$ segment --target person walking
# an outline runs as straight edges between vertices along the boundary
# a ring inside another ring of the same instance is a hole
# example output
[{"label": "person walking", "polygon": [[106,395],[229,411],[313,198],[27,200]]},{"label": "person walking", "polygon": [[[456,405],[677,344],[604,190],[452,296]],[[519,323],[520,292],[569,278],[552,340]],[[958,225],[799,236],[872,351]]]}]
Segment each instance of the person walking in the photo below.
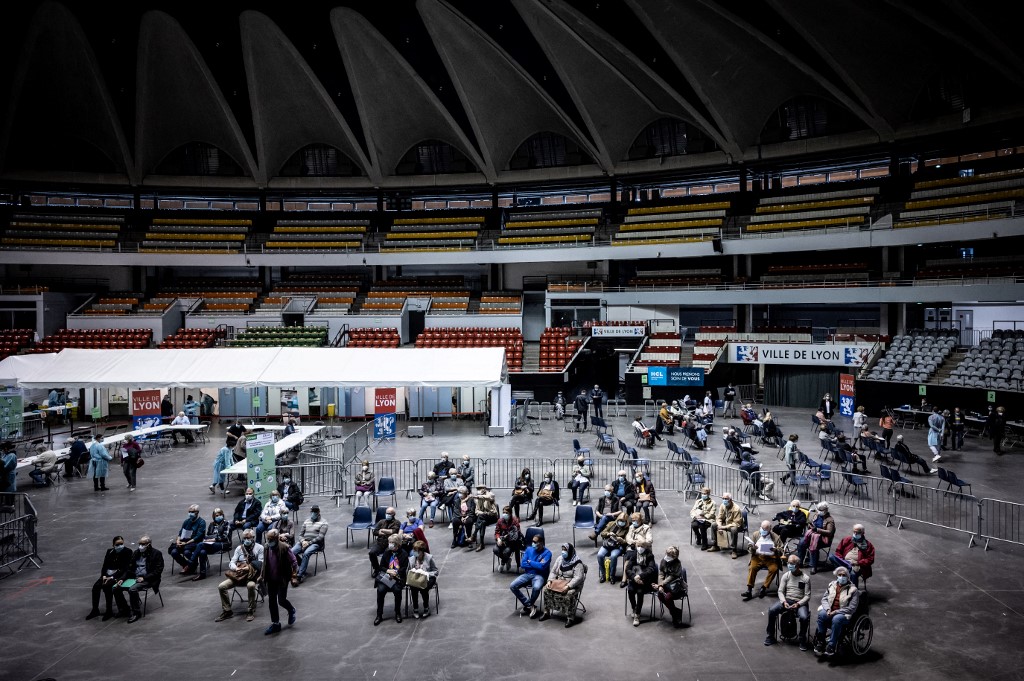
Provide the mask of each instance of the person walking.
[{"label": "person walking", "polygon": [[112,461],[112,457],[103,442],[104,437],[102,434],[98,434],[89,449],[94,487],[94,491],[107,491],[108,489],[105,484],[105,480],[109,469],[109,462]]},{"label": "person walking", "polygon": [[134,492],[136,488],[137,475],[137,471],[143,461],[142,456],[142,448],[132,435],[127,435],[122,446],[122,470],[127,482],[127,486],[130,492]]},{"label": "person walking", "polygon": [[272,623],[263,631],[266,636],[282,631],[280,620],[279,606],[285,608],[288,613],[288,625],[294,625],[296,618],[296,610],[288,600],[287,594],[290,581],[297,570],[297,560],[287,544],[280,540],[278,530],[272,529],[266,533],[266,543],[260,581],[265,584],[267,592],[267,601]]}]

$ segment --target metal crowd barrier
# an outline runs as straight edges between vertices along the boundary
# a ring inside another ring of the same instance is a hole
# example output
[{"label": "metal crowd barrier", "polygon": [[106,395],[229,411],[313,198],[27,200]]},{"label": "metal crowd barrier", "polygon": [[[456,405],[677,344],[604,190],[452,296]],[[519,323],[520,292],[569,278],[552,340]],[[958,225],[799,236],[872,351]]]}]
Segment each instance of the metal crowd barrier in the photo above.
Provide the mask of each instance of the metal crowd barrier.
[{"label": "metal crowd barrier", "polygon": [[24,493],[0,494],[0,568],[7,568],[7,576],[22,570],[29,562],[37,568],[41,568],[42,559],[38,554],[37,513],[28,496]]},{"label": "metal crowd barrier", "polygon": [[896,516],[899,520],[898,529],[902,529],[904,521],[913,521],[969,534],[969,547],[974,545],[975,539],[980,532],[979,525],[979,508],[978,499],[974,496],[917,485],[901,485],[902,489],[893,495]]},{"label": "metal crowd barrier", "polygon": [[985,540],[985,550],[988,550],[990,541],[994,540],[1017,544],[1024,544],[1024,505],[1006,501],[988,498],[984,498],[979,501],[979,521],[980,529],[979,536]]}]

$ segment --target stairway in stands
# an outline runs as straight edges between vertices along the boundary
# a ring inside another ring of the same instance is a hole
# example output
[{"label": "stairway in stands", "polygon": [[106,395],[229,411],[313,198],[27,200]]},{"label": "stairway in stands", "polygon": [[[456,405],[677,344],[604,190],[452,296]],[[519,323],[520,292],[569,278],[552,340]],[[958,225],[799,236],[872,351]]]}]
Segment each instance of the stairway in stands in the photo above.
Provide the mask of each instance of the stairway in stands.
[{"label": "stairway in stands", "polygon": [[540,365],[540,346],[538,342],[524,342],[523,355],[523,363],[522,372],[538,372]]}]

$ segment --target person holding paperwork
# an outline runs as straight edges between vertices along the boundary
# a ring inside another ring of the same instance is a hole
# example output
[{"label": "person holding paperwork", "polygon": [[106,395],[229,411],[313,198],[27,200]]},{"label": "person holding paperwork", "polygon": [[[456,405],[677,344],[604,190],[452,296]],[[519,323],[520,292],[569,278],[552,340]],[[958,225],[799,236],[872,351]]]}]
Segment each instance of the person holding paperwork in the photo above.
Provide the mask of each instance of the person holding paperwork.
[{"label": "person holding paperwork", "polygon": [[746,590],[741,594],[744,601],[753,598],[752,589],[758,573],[761,569],[765,569],[769,572],[758,592],[758,598],[764,598],[768,587],[776,577],[779,569],[779,558],[782,554],[783,547],[781,538],[771,530],[771,520],[762,520],[759,531],[751,535],[749,550],[751,554],[749,565]]},{"label": "person holding paperwork", "polygon": [[126,611],[128,606],[124,601],[123,591],[128,590],[132,615],[127,619],[128,624],[134,623],[141,618],[141,600],[138,592],[148,589],[152,589],[154,593],[158,593],[164,562],[162,554],[151,547],[151,540],[149,536],[142,536],[139,541],[138,548],[132,555],[130,572],[135,577],[121,580],[115,584],[119,587],[115,592],[115,597],[119,611]]}]

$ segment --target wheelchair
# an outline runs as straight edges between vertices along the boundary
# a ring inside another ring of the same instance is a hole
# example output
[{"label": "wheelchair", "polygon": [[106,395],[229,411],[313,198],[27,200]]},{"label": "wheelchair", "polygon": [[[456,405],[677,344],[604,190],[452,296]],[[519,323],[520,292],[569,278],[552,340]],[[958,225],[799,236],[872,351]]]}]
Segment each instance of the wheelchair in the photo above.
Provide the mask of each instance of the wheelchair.
[{"label": "wheelchair", "polygon": [[[861,591],[861,599],[855,612],[849,624],[845,629],[841,640],[836,647],[835,657],[840,657],[848,654],[856,658],[862,657],[869,651],[873,637],[873,623],[869,616],[866,594]],[[816,609],[812,614],[811,626],[813,627],[817,613]],[[780,617],[780,627],[782,618]]]}]

